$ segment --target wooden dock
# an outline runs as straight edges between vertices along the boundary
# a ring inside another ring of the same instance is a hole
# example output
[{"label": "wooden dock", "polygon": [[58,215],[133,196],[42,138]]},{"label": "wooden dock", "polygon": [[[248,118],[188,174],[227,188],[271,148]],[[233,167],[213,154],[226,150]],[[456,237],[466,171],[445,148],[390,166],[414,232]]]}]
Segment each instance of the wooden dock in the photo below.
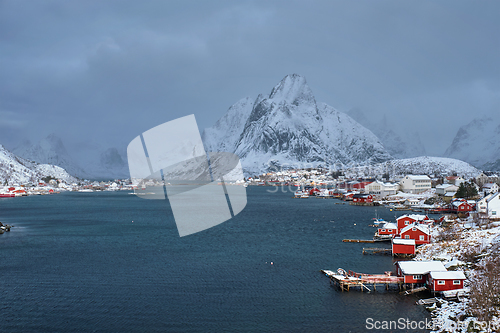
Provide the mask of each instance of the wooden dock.
[{"label": "wooden dock", "polygon": [[373,240],[367,240],[351,239],[344,239],[341,241],[345,242],[362,243],[374,243],[377,241]]},{"label": "wooden dock", "polygon": [[321,270],[321,272],[330,278],[330,283],[333,284],[338,285],[342,291],[350,291],[351,288],[355,287],[359,287],[361,291],[366,290],[370,292],[373,291],[367,286],[372,286],[375,292],[377,285],[384,285],[386,290],[389,290],[389,286],[397,286],[400,291],[404,283],[404,278],[392,275],[391,272],[385,272],[385,274],[370,274],[358,273],[350,271],[347,272],[342,269],[339,269],[335,272],[328,270]]},{"label": "wooden dock", "polygon": [[392,249],[390,248],[363,248],[362,254],[380,254],[391,255],[392,253]]}]

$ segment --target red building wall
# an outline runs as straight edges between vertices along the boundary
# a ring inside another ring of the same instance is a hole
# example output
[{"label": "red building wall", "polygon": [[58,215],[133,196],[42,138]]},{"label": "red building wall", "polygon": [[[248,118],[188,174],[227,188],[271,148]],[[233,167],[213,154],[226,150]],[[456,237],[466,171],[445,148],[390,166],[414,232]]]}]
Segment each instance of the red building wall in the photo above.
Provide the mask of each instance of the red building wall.
[{"label": "red building wall", "polygon": [[[401,238],[404,239],[414,239],[416,245],[426,244],[430,243],[431,237],[431,236],[425,233],[418,229],[415,230],[417,231],[413,231],[413,229],[410,229],[405,232],[401,234]],[[424,236],[424,240],[420,240],[420,236]],[[408,234],[409,238],[406,237]]]},{"label": "red building wall", "polygon": [[392,250],[393,254],[401,254],[414,255],[415,253],[415,247],[414,245],[402,244],[394,244],[393,242],[392,246]]},{"label": "red building wall", "polygon": [[[429,283],[431,287],[431,291],[443,291],[461,289],[463,288],[463,280],[460,280],[460,284],[458,285],[454,285],[453,283],[453,279],[438,279],[436,280],[430,279]],[[438,280],[444,280],[446,284],[442,285],[438,285]]]}]

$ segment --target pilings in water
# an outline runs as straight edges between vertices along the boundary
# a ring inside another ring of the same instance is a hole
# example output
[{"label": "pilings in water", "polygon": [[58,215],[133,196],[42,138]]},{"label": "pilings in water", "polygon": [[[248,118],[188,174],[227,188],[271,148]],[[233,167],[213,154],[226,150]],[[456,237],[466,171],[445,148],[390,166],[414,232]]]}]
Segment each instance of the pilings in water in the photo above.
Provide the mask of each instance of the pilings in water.
[{"label": "pilings in water", "polygon": [[339,269],[337,273],[327,270],[322,270],[320,271],[330,278],[330,283],[339,286],[342,291],[350,291],[351,288],[355,287],[359,287],[362,292],[366,289],[370,292],[373,291],[367,286],[372,286],[375,292],[377,285],[384,285],[386,290],[391,286],[397,285],[398,289],[401,290],[404,283],[404,278],[395,276],[388,274],[367,274],[357,273],[350,271],[348,273],[343,270]]}]

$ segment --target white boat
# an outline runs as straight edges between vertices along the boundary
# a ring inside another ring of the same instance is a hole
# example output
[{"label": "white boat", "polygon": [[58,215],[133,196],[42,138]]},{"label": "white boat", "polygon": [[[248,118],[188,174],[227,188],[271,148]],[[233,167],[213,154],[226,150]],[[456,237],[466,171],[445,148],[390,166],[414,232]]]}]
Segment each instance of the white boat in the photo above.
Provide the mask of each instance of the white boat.
[{"label": "white boat", "polygon": [[300,198],[303,194],[304,192],[302,190],[298,190],[294,192],[294,198]]}]

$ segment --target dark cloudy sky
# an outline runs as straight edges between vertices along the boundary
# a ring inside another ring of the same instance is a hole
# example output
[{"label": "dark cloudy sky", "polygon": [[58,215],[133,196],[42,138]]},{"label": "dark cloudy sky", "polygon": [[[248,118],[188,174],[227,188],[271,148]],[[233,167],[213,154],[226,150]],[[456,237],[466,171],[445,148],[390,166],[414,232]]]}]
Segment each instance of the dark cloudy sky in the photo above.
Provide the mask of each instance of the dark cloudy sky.
[{"label": "dark cloudy sky", "polygon": [[305,76],[317,99],[345,112],[356,107],[373,119],[386,115],[390,126],[417,128],[429,154],[441,155],[453,138],[458,128],[476,117],[500,114],[500,1],[208,1],[38,1],[0,0],[0,142],[11,149],[23,138],[38,140],[53,132],[68,142],[93,140],[112,146],[125,145],[136,136],[149,128],[184,115],[195,113],[200,129],[211,126],[235,102],[243,97],[267,93],[287,74],[296,73]]}]

